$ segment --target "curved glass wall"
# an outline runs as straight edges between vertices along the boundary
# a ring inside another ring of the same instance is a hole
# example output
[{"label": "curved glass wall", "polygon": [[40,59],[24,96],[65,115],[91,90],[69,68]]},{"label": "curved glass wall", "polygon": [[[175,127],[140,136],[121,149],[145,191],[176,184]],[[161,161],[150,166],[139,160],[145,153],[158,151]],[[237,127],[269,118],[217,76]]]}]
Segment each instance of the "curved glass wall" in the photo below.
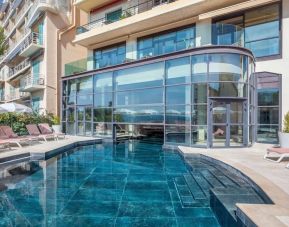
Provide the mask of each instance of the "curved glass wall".
[{"label": "curved glass wall", "polygon": [[255,82],[250,76],[254,70],[253,60],[248,55],[225,53],[213,53],[211,54],[191,55],[149,63],[137,67],[130,66],[126,68],[105,73],[101,73],[82,78],[64,81],[63,88],[63,114],[62,119],[68,134],[91,135],[105,137],[112,137],[114,125],[118,125],[118,130],[125,132],[127,128],[136,128],[140,125],[159,126],[164,132],[164,144],[181,144],[193,146],[204,146],[208,147],[225,146],[246,146],[254,141],[253,135],[255,124],[254,117],[255,110],[254,97],[248,94],[255,93]]}]

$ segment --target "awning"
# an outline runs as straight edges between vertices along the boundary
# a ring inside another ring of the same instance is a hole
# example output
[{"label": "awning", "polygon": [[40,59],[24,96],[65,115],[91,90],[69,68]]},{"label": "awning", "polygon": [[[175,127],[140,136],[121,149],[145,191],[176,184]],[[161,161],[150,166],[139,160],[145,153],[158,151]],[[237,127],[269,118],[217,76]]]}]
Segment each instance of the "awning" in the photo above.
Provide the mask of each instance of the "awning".
[{"label": "awning", "polygon": [[6,10],[8,6],[8,4],[6,1],[4,4],[3,2],[0,6],[0,13],[4,13]]},{"label": "awning", "polygon": [[24,0],[16,0],[12,3],[12,7],[10,8],[15,9],[18,7],[19,7],[19,6],[22,2]]}]

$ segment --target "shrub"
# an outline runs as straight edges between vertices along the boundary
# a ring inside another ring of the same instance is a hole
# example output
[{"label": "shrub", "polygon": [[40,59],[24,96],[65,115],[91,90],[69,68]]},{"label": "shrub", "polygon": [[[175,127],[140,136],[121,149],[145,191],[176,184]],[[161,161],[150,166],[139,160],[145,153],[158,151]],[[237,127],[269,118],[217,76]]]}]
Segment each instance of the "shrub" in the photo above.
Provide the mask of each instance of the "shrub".
[{"label": "shrub", "polygon": [[12,127],[13,131],[19,135],[27,135],[28,133],[26,128],[25,125],[30,124],[49,123],[47,124],[52,125],[54,117],[53,114],[40,115],[38,114],[28,114],[22,113],[24,114],[12,113],[3,113],[1,114],[0,115],[0,125],[8,125]]},{"label": "shrub", "polygon": [[283,124],[284,124],[283,132],[285,133],[289,133],[289,112],[287,112],[284,118]]}]

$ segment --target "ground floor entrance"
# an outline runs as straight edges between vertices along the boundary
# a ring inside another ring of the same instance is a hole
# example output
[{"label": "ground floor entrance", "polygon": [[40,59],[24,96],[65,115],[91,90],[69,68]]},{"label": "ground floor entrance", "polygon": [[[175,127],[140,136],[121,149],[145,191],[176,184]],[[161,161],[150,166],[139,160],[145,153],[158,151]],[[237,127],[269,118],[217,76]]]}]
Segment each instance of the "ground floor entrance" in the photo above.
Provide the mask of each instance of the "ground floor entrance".
[{"label": "ground floor entrance", "polygon": [[247,105],[247,101],[243,99],[210,99],[209,104],[209,123],[208,127],[209,133],[209,141],[210,147],[227,147],[246,146],[248,143],[247,139],[248,131]]}]

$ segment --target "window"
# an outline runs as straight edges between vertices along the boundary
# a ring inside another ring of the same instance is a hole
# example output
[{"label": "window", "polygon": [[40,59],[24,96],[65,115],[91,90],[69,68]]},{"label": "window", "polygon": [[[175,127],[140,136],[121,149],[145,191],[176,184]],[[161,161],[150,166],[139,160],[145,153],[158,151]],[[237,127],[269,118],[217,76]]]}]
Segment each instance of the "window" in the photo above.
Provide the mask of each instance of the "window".
[{"label": "window", "polygon": [[120,20],[120,19],[122,15],[122,9],[118,9],[118,10],[113,11],[106,14],[106,22],[109,23],[110,23]]},{"label": "window", "polygon": [[143,58],[165,54],[190,48],[195,47],[195,26],[185,28],[175,31],[164,33],[165,34],[156,35],[146,38],[141,38],[138,42],[138,58],[142,59]]},{"label": "window", "polygon": [[277,134],[279,130],[279,124],[280,126],[279,117],[280,113],[279,100],[279,95],[281,83],[279,75],[267,73],[257,73],[257,87],[258,109],[257,114],[258,112],[257,123],[258,124],[257,131],[257,142],[262,142],[277,143]]},{"label": "window", "polygon": [[272,56],[280,54],[280,4],[273,4],[251,10],[245,11],[239,16],[217,21],[215,25],[213,25],[213,43],[220,45],[231,45],[240,42],[244,39],[244,46],[250,49],[257,58]]},{"label": "window", "polygon": [[245,46],[253,51],[255,57],[259,57],[270,56],[279,54],[279,26],[280,28],[279,21],[279,4],[264,7],[245,13]]},{"label": "window", "polygon": [[115,65],[124,63],[125,61],[126,49],[125,44],[121,44],[112,47],[94,50],[94,68],[97,69]]}]

